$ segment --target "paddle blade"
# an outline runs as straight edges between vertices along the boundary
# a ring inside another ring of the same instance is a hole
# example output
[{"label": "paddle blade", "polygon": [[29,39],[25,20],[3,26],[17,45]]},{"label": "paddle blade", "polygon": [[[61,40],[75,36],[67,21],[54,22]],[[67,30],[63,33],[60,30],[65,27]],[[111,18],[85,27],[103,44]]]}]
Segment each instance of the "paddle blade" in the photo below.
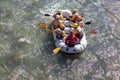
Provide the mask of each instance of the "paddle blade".
[{"label": "paddle blade", "polygon": [[90,34],[97,34],[97,32],[96,31],[92,29],[91,31],[90,29]]},{"label": "paddle blade", "polygon": [[50,29],[46,29],[47,34],[48,33],[52,33],[53,31]]},{"label": "paddle blade", "polygon": [[87,22],[85,24],[87,25],[91,24],[91,21]]},{"label": "paddle blade", "polygon": [[52,16],[49,14],[43,14],[46,16]]},{"label": "paddle blade", "polygon": [[55,48],[53,51],[53,54],[55,54],[59,52],[61,48],[57,47],[59,48]]},{"label": "paddle blade", "polygon": [[44,23],[42,23],[38,25],[42,28],[45,28],[46,26],[46,24]]}]

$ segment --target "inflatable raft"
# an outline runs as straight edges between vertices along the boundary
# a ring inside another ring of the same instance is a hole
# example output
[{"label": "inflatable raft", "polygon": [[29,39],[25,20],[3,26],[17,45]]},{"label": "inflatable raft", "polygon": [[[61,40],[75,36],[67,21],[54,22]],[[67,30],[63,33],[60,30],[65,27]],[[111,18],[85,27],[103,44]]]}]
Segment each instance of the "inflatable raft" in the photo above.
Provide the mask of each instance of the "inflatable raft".
[{"label": "inflatable raft", "polygon": [[[60,39],[56,38],[56,33],[53,31],[53,35],[55,44],[56,47],[60,47],[60,50],[69,54],[77,54],[83,52],[87,46],[87,42],[85,33],[83,28],[81,28],[82,30],[83,36],[80,40],[79,38],[79,42],[73,47],[69,47],[69,46],[65,44],[65,38]],[[72,29],[69,25],[73,23],[72,21],[66,20],[62,22],[65,26],[65,29],[64,30],[66,34],[69,34],[69,31]],[[70,11],[68,10],[62,10],[62,16],[65,17],[70,18],[68,17],[72,15]],[[52,30],[54,30],[53,26],[52,29]]]}]

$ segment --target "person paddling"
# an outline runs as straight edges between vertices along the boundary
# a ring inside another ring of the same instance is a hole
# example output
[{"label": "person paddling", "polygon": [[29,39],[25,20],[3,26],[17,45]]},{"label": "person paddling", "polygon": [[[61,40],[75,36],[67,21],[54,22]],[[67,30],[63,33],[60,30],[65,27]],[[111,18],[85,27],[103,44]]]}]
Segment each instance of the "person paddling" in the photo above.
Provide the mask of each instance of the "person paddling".
[{"label": "person paddling", "polygon": [[62,11],[60,10],[58,10],[57,13],[56,12],[53,16],[54,20],[58,14],[60,18],[58,19],[61,20],[66,20],[62,15]]},{"label": "person paddling", "polygon": [[73,34],[80,40],[83,36],[82,28],[78,25],[80,24],[75,23],[70,25],[72,26],[70,27],[75,28],[73,30]]},{"label": "person paddling", "polygon": [[70,47],[74,47],[77,42],[78,42],[78,38],[73,34],[73,31],[70,31],[69,37],[68,35],[67,38],[65,40],[65,44],[69,46]]},{"label": "person paddling", "polygon": [[78,15],[77,9],[73,9],[72,11],[72,15],[70,19],[71,21],[76,22],[82,21],[82,17],[85,15],[82,14]]},{"label": "person paddling", "polygon": [[65,37],[67,37],[67,35],[64,30],[64,28],[58,28],[55,30],[56,36],[57,39],[61,39]]},{"label": "person paddling", "polygon": [[72,10],[72,15],[70,19],[71,21],[75,22],[78,16],[77,10],[75,9]]},{"label": "person paddling", "polygon": [[56,17],[50,24],[51,27],[52,25],[54,29],[61,28],[65,28],[65,26],[60,19],[60,16],[58,15],[56,15]]}]

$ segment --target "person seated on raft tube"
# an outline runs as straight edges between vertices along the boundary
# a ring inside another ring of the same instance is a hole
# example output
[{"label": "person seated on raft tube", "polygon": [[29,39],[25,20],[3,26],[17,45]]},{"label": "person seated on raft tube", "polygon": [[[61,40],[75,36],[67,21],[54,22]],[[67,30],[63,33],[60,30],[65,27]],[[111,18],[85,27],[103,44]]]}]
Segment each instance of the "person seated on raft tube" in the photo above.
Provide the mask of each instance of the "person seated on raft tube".
[{"label": "person seated on raft tube", "polygon": [[78,41],[78,38],[74,35],[73,31],[70,31],[70,33],[65,40],[65,44],[69,46],[70,47],[74,47]]},{"label": "person seated on raft tube", "polygon": [[53,16],[54,20],[58,14],[60,17],[59,19],[62,20],[66,20],[62,15],[62,11],[60,10],[58,10],[57,13],[56,12]]},{"label": "person seated on raft tube", "polygon": [[58,15],[56,15],[56,18],[50,23],[51,24],[49,25],[54,27],[54,29],[60,28],[64,28],[65,26],[60,19],[60,16]]},{"label": "person seated on raft tube", "polygon": [[80,40],[83,36],[82,28],[80,27],[79,26],[77,23],[71,24],[71,27],[74,28],[73,33],[76,37]]},{"label": "person seated on raft tube", "polygon": [[72,16],[70,16],[70,20],[74,22],[77,22],[82,21],[82,17],[85,15],[82,14],[78,15],[77,11],[78,10],[74,9],[72,11]]},{"label": "person seated on raft tube", "polygon": [[78,23],[81,28],[84,28],[85,24],[83,21],[81,21]]},{"label": "person seated on raft tube", "polygon": [[64,31],[64,29],[65,27],[61,28],[59,28],[55,29],[56,37],[56,38],[61,39],[65,37],[67,37],[67,35]]}]

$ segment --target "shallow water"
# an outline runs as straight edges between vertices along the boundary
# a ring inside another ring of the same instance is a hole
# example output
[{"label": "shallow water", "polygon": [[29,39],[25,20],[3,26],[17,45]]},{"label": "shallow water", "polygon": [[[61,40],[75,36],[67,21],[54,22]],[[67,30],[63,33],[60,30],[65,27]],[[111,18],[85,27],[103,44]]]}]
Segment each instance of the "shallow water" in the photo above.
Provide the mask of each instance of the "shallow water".
[{"label": "shallow water", "polygon": [[[64,0],[22,0],[24,1],[18,0],[0,0],[0,80],[119,80],[120,78],[120,42],[120,7],[120,0]],[[46,33],[44,29],[39,28],[39,23],[45,23],[49,26],[49,22],[53,19],[50,17],[45,17],[44,14],[47,13],[51,14],[58,10],[59,9],[66,9],[70,10],[76,8],[80,13],[84,13],[84,15],[85,15],[83,19],[86,23],[88,21],[92,21],[92,25],[86,25],[85,28],[87,38],[88,42],[88,46],[86,50],[82,53],[78,55],[69,55],[62,53],[64,52],[60,52],[56,55],[52,55],[52,51],[55,47],[53,40],[52,34],[48,33]],[[90,29],[95,29],[97,33],[98,34],[89,34]]]}]

